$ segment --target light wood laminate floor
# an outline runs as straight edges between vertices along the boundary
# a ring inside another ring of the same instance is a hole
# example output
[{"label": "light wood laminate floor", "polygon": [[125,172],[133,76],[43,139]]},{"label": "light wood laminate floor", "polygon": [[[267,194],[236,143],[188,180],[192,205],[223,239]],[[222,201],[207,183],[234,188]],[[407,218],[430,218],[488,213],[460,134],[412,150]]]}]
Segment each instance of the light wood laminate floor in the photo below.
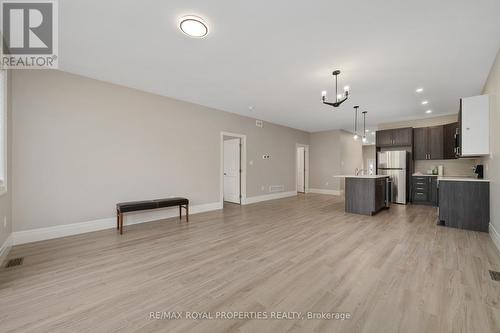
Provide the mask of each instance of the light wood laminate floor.
[{"label": "light wood laminate floor", "polygon": [[[436,226],[436,210],[426,206],[393,206],[373,217],[345,214],[342,198],[328,195],[309,194],[240,207],[232,204],[221,211],[192,215],[189,224],[172,219],[126,227],[122,237],[113,229],[19,246],[12,249],[9,257],[25,256],[23,266],[0,270],[0,332],[6,332],[188,332],[482,332],[500,332],[500,283],[490,280],[488,269],[500,270],[500,254],[487,234]],[[148,318],[151,311],[288,311],[349,312],[352,318],[348,320],[156,320]]]}]

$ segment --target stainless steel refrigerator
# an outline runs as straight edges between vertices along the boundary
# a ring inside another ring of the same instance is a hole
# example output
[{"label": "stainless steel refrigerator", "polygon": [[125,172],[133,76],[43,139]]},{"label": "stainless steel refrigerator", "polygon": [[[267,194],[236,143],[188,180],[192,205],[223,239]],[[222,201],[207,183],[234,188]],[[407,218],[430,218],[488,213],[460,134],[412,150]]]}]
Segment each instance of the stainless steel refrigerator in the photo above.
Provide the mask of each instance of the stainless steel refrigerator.
[{"label": "stainless steel refrigerator", "polygon": [[406,151],[385,151],[383,152],[378,152],[377,159],[377,174],[382,175],[389,175],[392,183],[391,190],[391,201],[395,203],[406,204],[408,197],[407,188],[408,190],[408,179],[409,153]]}]

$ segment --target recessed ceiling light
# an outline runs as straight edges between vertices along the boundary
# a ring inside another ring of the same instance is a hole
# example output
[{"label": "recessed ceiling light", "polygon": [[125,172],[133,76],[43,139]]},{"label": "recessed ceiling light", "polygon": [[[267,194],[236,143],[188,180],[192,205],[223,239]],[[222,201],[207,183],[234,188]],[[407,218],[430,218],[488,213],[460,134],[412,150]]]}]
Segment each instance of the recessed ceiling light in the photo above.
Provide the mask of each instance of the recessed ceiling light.
[{"label": "recessed ceiling light", "polygon": [[417,87],[416,92],[419,93],[423,92],[423,88],[418,88]]},{"label": "recessed ceiling light", "polygon": [[205,37],[208,33],[208,26],[206,22],[202,18],[195,16],[183,16],[180,21],[179,26],[182,32],[189,36],[198,38]]},{"label": "recessed ceiling light", "polygon": [[425,100],[420,103],[423,105],[425,105],[429,103],[427,102],[429,101]]},{"label": "recessed ceiling light", "polygon": [[428,114],[432,113],[432,110],[428,110],[426,111],[424,112]]}]

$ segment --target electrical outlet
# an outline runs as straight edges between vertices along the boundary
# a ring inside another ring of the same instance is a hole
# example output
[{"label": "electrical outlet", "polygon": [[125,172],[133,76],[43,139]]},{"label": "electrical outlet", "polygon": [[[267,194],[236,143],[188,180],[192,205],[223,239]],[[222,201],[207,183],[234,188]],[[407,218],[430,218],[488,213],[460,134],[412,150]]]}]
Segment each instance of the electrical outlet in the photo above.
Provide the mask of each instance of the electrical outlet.
[{"label": "electrical outlet", "polygon": [[6,216],[4,216],[3,223],[3,227],[6,228],[7,226],[7,220]]}]

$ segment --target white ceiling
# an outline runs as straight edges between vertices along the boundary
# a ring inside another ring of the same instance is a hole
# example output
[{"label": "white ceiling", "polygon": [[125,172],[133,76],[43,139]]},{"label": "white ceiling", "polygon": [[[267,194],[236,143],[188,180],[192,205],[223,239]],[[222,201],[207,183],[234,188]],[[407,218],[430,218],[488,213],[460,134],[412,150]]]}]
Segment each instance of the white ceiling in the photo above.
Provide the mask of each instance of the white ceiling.
[{"label": "white ceiling", "polygon": [[[352,129],[353,105],[358,104],[368,112],[368,125],[372,128],[378,123],[426,117],[425,110],[431,108],[434,116],[458,112],[458,98],[480,93],[500,44],[500,0],[421,0],[417,1],[395,0],[338,1],[334,0],[309,1],[261,0],[244,1],[228,0],[209,1],[177,0],[160,1],[146,0],[73,0],[59,1],[60,25],[60,68],[66,71],[284,125],[309,131],[343,128]],[[335,69],[342,70],[338,85],[350,85],[352,97],[338,109],[321,104],[321,91],[326,89],[333,98],[333,78],[330,73]],[[178,18],[190,14],[202,16],[210,26],[210,35],[203,39],[193,39],[182,34],[178,28]],[[415,93],[417,86],[426,89],[420,96]],[[420,105],[422,99],[430,100],[427,107]]]}]

